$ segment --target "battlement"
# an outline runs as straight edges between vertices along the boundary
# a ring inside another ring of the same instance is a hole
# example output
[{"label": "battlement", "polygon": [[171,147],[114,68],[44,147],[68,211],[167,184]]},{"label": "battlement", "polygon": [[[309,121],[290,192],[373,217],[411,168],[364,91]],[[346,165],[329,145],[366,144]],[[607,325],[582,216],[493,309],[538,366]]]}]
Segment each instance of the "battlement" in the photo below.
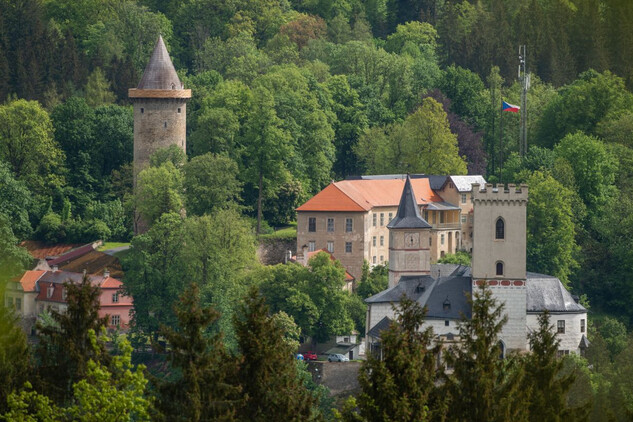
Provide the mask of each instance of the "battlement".
[{"label": "battlement", "polygon": [[510,202],[527,203],[528,199],[528,184],[522,184],[518,186],[514,184],[508,184],[507,187],[503,184],[498,184],[493,187],[493,184],[488,183],[482,188],[480,188],[481,185],[477,183],[473,183],[472,188],[473,202],[485,202],[492,201],[497,202],[501,201],[506,202]]}]

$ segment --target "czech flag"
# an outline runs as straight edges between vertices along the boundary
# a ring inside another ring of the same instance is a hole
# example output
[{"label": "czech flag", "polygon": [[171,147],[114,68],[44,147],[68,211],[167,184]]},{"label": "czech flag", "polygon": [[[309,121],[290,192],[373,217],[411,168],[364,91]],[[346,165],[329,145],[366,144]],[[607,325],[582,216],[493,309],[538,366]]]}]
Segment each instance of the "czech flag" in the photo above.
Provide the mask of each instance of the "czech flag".
[{"label": "czech flag", "polygon": [[503,101],[502,104],[502,111],[507,111],[517,113],[520,111],[520,107],[515,105],[510,104]]}]

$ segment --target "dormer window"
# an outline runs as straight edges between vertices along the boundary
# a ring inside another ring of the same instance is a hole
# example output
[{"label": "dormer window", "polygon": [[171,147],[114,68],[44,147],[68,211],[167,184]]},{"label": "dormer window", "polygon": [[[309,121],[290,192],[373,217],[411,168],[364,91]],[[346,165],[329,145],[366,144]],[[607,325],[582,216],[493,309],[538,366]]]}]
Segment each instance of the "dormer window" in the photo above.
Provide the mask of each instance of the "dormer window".
[{"label": "dormer window", "polygon": [[447,297],[445,301],[443,303],[443,310],[446,312],[450,311],[451,307],[451,303]]},{"label": "dormer window", "polygon": [[54,290],[54,286],[52,283],[47,289],[47,298],[51,298],[53,294]]},{"label": "dormer window", "polygon": [[497,240],[501,240],[505,239],[505,225],[504,220],[500,217],[496,220],[495,229],[495,239]]}]

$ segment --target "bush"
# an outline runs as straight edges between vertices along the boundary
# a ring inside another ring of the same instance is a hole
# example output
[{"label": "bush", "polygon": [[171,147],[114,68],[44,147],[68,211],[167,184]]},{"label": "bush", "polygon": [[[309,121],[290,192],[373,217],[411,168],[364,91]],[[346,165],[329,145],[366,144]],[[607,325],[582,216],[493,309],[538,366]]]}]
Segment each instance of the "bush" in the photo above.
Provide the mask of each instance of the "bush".
[{"label": "bush", "polygon": [[63,240],[66,236],[61,217],[57,214],[53,212],[48,212],[41,220],[37,230],[37,237],[48,243],[57,243]]}]

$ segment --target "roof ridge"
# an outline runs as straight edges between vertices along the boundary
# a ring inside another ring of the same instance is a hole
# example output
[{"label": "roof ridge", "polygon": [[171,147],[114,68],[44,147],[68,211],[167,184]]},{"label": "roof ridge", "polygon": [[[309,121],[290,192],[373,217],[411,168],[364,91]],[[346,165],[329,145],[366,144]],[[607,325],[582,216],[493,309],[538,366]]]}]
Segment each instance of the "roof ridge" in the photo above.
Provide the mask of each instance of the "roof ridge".
[{"label": "roof ridge", "polygon": [[[368,208],[367,207],[362,205],[359,203],[346,192],[340,187],[336,184],[340,182],[332,182],[332,183],[334,186],[336,188],[342,193],[346,196],[353,202],[360,207],[366,210],[368,210]],[[367,203],[371,203],[365,198],[364,198]],[[370,210],[373,206],[369,208]]]}]

